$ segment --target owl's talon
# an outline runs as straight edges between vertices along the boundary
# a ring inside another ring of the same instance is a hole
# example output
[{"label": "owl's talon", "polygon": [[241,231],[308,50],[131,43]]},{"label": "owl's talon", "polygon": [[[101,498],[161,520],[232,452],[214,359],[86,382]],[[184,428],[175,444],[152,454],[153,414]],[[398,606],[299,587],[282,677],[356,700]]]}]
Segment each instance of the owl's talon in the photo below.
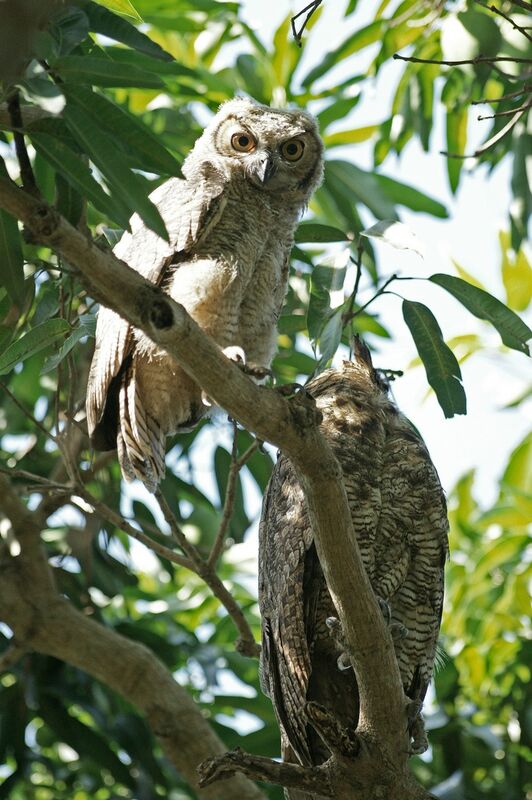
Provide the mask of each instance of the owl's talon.
[{"label": "owl's talon", "polygon": [[274,387],[276,392],[288,399],[295,397],[304,387],[300,384],[296,383],[290,383]]},{"label": "owl's talon", "polygon": [[345,671],[352,668],[352,662],[347,647],[345,643],[342,629],[340,621],[335,617],[327,617],[325,621],[331,636],[341,651],[337,659],[337,666],[340,671]]},{"label": "owl's talon", "polygon": [[238,366],[242,365],[243,367],[246,363],[246,357],[245,352],[242,347],[236,346],[230,346],[223,348],[222,352],[229,360],[234,362]]}]

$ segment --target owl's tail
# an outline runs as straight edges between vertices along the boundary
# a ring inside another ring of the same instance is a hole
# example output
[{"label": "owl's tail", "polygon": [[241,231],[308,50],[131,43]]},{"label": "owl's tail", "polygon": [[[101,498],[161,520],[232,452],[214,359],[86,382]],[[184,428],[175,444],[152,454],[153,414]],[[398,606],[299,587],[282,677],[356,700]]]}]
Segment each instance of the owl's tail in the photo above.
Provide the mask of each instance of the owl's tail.
[{"label": "owl's tail", "polygon": [[123,375],[119,391],[119,428],[117,436],[118,457],[122,472],[127,482],[139,478],[150,492],[155,492],[160,481],[165,475],[165,434],[156,420],[145,409],[137,383],[135,360],[134,358]]}]

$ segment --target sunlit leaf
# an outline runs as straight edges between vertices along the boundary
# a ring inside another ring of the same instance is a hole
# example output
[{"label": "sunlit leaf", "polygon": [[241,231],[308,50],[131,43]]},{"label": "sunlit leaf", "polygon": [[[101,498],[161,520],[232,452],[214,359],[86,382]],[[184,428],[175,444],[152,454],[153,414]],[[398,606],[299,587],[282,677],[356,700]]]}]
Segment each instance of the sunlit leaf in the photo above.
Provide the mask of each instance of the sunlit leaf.
[{"label": "sunlit leaf", "polygon": [[393,179],[388,176],[378,173],[374,173],[375,179],[390,200],[397,205],[401,205],[417,212],[426,213],[439,218],[447,218],[449,213],[443,204],[421,191],[413,187]]},{"label": "sunlit leaf", "polygon": [[308,87],[318,79],[322,77],[337,64],[344,59],[356,52],[379,40],[383,29],[383,25],[382,21],[374,21],[365,27],[357,30],[352,34],[339,46],[322,57],[319,64],[315,67],[303,78],[302,83],[303,87]]},{"label": "sunlit leaf", "polygon": [[441,330],[432,312],[424,305],[418,302],[403,300],[403,316],[413,338],[418,352],[426,370],[428,382],[434,390],[439,403],[446,417],[466,413],[466,397],[461,381],[461,373],[459,365],[453,353],[445,343]]},{"label": "sunlit leaf", "polygon": [[458,187],[463,164],[463,159],[461,158],[465,153],[467,141],[467,131],[468,111],[467,107],[461,107],[447,112],[446,121],[447,149],[448,154],[447,161],[447,169],[450,186],[453,193],[456,193]]},{"label": "sunlit leaf", "polygon": [[490,322],[498,331],[504,344],[511,348],[529,354],[527,343],[532,336],[532,331],[513,311],[487,292],[474,286],[459,278],[443,274],[434,274],[429,279],[433,282],[443,287],[465,306],[473,314],[479,318]]},{"label": "sunlit leaf", "polygon": [[383,220],[361,232],[361,236],[378,239],[391,246],[397,249],[404,249],[411,250],[420,255],[423,259],[425,247],[410,227],[395,220]]},{"label": "sunlit leaf", "polygon": [[96,0],[97,3],[109,9],[133,18],[140,21],[141,17],[130,0]]},{"label": "sunlit leaf", "polygon": [[95,32],[101,34],[155,58],[165,61],[173,61],[172,55],[166,52],[162,47],[140,31],[132,24],[96,2],[89,2],[84,8],[90,24],[90,29]]},{"label": "sunlit leaf", "polygon": [[377,124],[364,127],[343,131],[339,131],[329,134],[324,135],[323,139],[325,146],[329,148],[337,146],[359,143],[369,139],[378,131],[379,127]]}]

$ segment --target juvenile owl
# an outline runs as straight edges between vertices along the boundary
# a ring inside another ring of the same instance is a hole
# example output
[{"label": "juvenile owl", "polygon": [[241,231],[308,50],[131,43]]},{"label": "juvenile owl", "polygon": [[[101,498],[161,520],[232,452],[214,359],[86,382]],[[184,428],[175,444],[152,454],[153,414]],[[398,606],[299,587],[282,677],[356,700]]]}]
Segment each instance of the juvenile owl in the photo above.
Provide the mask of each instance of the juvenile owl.
[{"label": "juvenile owl", "polygon": [[[307,385],[324,417],[320,427],[341,465],[354,531],[371,585],[388,616],[409,712],[412,752],[427,748],[420,711],[432,674],[443,603],[443,571],[448,547],[446,505],[439,479],[421,437],[390,400],[365,347],[359,343],[355,362],[344,362],[342,368],[328,370]],[[283,758],[289,762],[310,766],[324,762],[330,754],[320,738],[308,723],[304,711],[306,701],[315,700],[332,712],[345,728],[356,728],[359,710],[356,678],[352,669],[341,670],[336,666],[343,649],[329,629],[327,619],[337,616],[316,551],[302,489],[291,463],[283,456],[276,465],[265,496],[259,534],[259,601],[262,618],[261,682],[264,690],[271,698],[280,727]],[[306,800],[306,793],[288,792],[291,800]]]},{"label": "juvenile owl", "polygon": [[[146,227],[136,214],[131,221],[131,233],[125,233],[113,253],[182,304],[200,326],[223,350],[240,348],[249,362],[268,368],[276,346],[276,324],[285,295],[294,230],[323,173],[322,146],[315,120],[302,110],[275,110],[241,98],[224,103],[183,163],[184,180],[172,178],[150,195],[165,221],[170,241],[166,242]],[[201,389],[172,358],[114,312],[102,307],[98,315],[95,350],[88,380],[86,408],[89,434],[96,450],[117,449],[122,472],[127,481],[137,477],[153,492],[165,471],[165,437],[193,428],[209,410],[202,400]]]}]

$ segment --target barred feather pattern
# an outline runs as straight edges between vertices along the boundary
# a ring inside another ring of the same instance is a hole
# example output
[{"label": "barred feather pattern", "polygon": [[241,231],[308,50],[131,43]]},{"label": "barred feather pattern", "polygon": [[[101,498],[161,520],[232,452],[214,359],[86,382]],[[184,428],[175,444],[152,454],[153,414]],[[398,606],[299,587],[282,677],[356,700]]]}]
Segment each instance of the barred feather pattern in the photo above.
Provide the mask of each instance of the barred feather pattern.
[{"label": "barred feather pattern", "polygon": [[[390,400],[385,387],[372,367],[368,351],[359,348],[355,362],[344,362],[340,369],[327,370],[307,386],[323,416],[321,427],[341,466],[353,524],[365,568],[375,593],[390,605],[391,621],[406,627],[408,635],[394,640],[404,690],[408,699],[422,703],[432,674],[443,600],[443,571],[447,550],[447,515],[444,495],[435,469],[420,435]],[[353,670],[339,671],[336,661],[342,650],[330,635],[324,620],[337,615],[317,557],[303,492],[292,465],[284,456],[278,460],[265,495],[259,533],[259,601],[263,623],[261,666],[261,686],[270,697],[280,726],[282,755],[286,761],[308,765],[320,764],[329,756],[325,747],[305,719],[305,702],[315,700],[331,710],[345,727],[356,727],[358,716],[358,691]],[[285,795],[292,800],[307,800],[308,794],[291,791]]]}]

